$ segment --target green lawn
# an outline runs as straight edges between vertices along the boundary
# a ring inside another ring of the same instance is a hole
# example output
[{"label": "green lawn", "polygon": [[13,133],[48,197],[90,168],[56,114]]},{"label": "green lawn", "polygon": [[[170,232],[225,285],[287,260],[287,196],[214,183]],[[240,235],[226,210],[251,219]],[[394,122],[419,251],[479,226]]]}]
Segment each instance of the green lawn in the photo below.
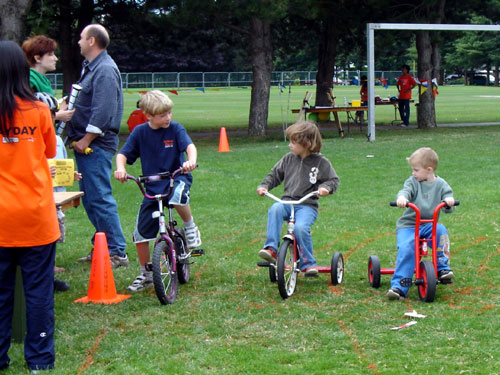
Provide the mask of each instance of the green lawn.
[{"label": "green lawn", "polygon": [[[213,89],[207,88],[205,92],[194,89],[179,91],[177,95],[167,92],[174,102],[173,118],[182,124],[190,131],[196,131],[217,130],[223,126],[229,129],[241,128],[245,130],[248,126],[249,108],[251,89],[247,88],[227,88]],[[476,86],[444,86],[439,88],[439,94],[436,100],[437,123],[464,123],[495,122],[500,120],[497,109],[500,104],[500,88]],[[283,121],[286,121],[288,112],[288,124],[293,123],[297,115],[291,113],[291,109],[300,108],[307,89],[315,94],[315,86],[292,86],[290,96],[288,86],[280,96],[279,88],[274,85],[271,89],[268,124],[270,128],[280,128],[282,124],[282,107],[283,109]],[[124,92],[125,103],[124,116],[122,122],[122,133],[128,133],[126,122],[128,116],[135,108],[136,103],[141,95],[135,91]],[[337,86],[334,90],[337,102],[341,105],[345,96],[348,102],[359,99],[359,88],[355,86]],[[378,106],[376,110],[376,124],[389,124],[394,118],[394,106]],[[396,86],[389,86],[388,90],[380,86],[376,86],[376,94],[383,98],[397,96]],[[416,110],[412,105],[411,112],[411,123],[416,124]],[[346,121],[343,112],[340,116],[341,121]],[[415,89],[412,96],[417,97],[417,93]],[[310,104],[314,105],[314,96]]]},{"label": "green lawn", "polygon": [[[344,284],[333,288],[325,274],[316,279],[299,278],[296,294],[284,302],[279,295],[276,285],[269,282],[267,270],[256,267],[257,253],[265,238],[266,214],[272,201],[255,194],[256,186],[280,157],[288,150],[279,133],[266,140],[230,137],[231,153],[217,153],[217,139],[198,139],[199,167],[194,173],[192,204],[195,219],[201,230],[206,254],[193,265],[190,283],[180,286],[177,302],[161,307],[153,291],[142,292],[116,305],[77,304],[72,301],[87,294],[90,266],[74,261],[89,251],[92,228],[82,207],[67,211],[67,242],[58,247],[56,264],[68,270],[60,278],[70,283],[71,290],[55,295],[57,362],[53,374],[349,374],[498,374],[500,351],[497,337],[500,330],[500,206],[498,198],[500,125],[485,127],[445,128],[429,131],[406,129],[378,131],[376,142],[368,143],[364,135],[355,132],[348,138],[328,137],[321,151],[332,161],[341,181],[338,193],[320,200],[320,215],[313,229],[315,253],[320,265],[327,265],[335,251],[343,252],[346,267]],[[414,287],[405,301],[389,301],[383,296],[389,287],[389,276],[383,276],[381,289],[372,289],[367,282],[367,262],[369,255],[378,254],[384,267],[391,267],[395,260],[395,222],[402,212],[388,205],[411,172],[405,157],[420,146],[432,146],[440,156],[439,174],[449,182],[461,204],[453,214],[440,217],[451,235],[452,267],[457,277],[451,286],[438,285],[436,300],[429,304],[420,302]],[[113,182],[114,194],[117,200],[123,228],[128,240],[129,267],[115,270],[114,279],[119,293],[123,293],[138,273],[137,257],[131,237],[141,197],[136,185]],[[17,343],[10,348],[11,366],[4,374],[26,373],[22,345]],[[413,309],[427,316],[416,325],[399,331],[389,329],[408,322],[403,313]],[[176,115],[182,115],[182,93],[176,100]],[[130,168],[129,173],[140,174],[138,165]],[[447,90],[443,89],[439,100],[445,100]],[[190,96],[210,97],[192,92]]]}]

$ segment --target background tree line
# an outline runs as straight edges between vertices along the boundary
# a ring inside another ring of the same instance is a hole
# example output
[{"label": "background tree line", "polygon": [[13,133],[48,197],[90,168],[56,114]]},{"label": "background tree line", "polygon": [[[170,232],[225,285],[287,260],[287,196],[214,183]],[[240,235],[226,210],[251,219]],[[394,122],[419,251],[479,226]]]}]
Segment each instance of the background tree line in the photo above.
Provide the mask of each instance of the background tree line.
[{"label": "background tree line", "polygon": [[[112,39],[109,52],[123,72],[160,71],[252,71],[254,77],[250,106],[249,135],[262,135],[266,134],[271,72],[275,70],[317,70],[316,105],[328,105],[327,93],[332,86],[332,79],[336,66],[363,70],[366,63],[366,23],[375,22],[496,24],[500,17],[500,0],[408,0],[404,2],[393,0],[216,0],[0,0],[0,39],[10,39],[20,42],[30,34],[45,34],[59,41],[60,70],[64,75],[65,91],[79,78],[81,59],[77,42],[82,28],[92,22],[100,22],[109,29]],[[475,69],[494,69],[500,65],[500,36],[490,32],[411,32],[379,31],[376,37],[376,70],[398,70],[403,63],[411,64],[416,59],[419,79],[441,78],[441,71],[471,72]],[[420,99],[419,127],[436,127],[433,98],[429,89]]]}]

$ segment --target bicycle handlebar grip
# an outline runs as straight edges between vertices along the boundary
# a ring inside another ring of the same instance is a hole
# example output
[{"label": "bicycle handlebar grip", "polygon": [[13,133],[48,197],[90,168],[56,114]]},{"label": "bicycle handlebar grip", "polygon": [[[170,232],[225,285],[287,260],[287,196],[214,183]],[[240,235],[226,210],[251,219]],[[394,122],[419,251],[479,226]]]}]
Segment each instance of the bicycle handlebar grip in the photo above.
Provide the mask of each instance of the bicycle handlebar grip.
[{"label": "bicycle handlebar grip", "polygon": [[390,204],[391,207],[397,207],[397,202],[395,201],[391,201]]},{"label": "bicycle handlebar grip", "polygon": [[459,200],[455,200],[454,206],[456,206],[460,205],[460,201]]}]

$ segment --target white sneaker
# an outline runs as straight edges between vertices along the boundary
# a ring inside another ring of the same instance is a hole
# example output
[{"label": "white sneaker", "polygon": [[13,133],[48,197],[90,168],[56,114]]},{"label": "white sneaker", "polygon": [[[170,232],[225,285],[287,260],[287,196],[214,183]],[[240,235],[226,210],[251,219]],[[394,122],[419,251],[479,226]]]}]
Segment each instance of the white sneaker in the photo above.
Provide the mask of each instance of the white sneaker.
[{"label": "white sneaker", "polygon": [[188,248],[191,249],[195,248],[200,246],[201,244],[200,232],[197,226],[193,226],[195,227],[185,228],[185,234]]},{"label": "white sneaker", "polygon": [[128,290],[132,292],[136,292],[152,286],[153,286],[153,283],[151,275],[139,274],[136,278],[131,285],[127,287],[127,291]]}]

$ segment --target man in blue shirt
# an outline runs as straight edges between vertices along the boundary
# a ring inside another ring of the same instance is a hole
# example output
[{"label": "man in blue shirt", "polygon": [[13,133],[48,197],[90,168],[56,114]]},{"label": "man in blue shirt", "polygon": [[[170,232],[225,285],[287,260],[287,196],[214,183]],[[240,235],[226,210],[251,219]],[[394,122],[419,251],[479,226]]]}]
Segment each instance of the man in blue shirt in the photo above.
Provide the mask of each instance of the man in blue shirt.
[{"label": "man in blue shirt", "polygon": [[[112,195],[110,177],[112,166],[112,159],[118,145],[118,137],[123,109],[122,83],[119,70],[112,58],[108,55],[106,50],[110,41],[108,33],[102,25],[92,24],[85,27],[81,33],[79,43],[81,53],[85,58],[79,84],[83,87],[75,102],[75,113],[69,124],[67,131],[68,138],[74,149],[77,165],[84,178],[80,182],[80,189],[86,194],[81,198],[87,214],[96,231],[105,233],[108,245],[112,267],[127,266],[128,260],[125,250],[126,244],[117,210],[116,202]],[[91,261],[92,253],[77,260],[82,261]],[[88,154],[84,153],[88,146],[94,151]]]}]

